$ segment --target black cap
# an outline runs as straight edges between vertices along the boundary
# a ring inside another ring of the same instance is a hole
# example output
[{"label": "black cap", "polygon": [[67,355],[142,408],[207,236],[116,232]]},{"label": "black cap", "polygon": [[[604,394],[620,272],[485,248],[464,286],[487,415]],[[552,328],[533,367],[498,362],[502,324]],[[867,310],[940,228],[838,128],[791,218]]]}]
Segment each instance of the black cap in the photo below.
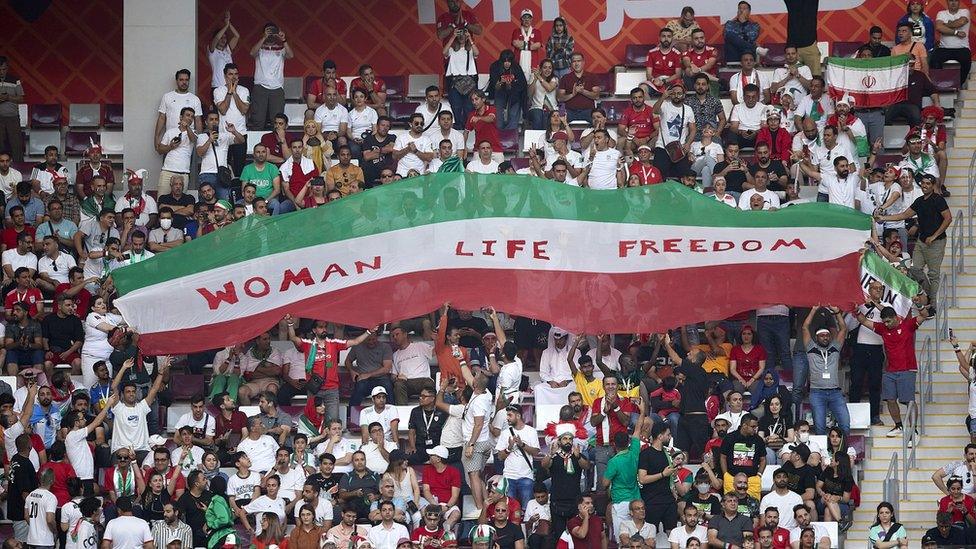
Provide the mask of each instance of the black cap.
[{"label": "black cap", "polygon": [[932,535],[926,534],[922,537],[921,542],[923,546],[929,544],[935,544],[939,543],[931,536]]}]

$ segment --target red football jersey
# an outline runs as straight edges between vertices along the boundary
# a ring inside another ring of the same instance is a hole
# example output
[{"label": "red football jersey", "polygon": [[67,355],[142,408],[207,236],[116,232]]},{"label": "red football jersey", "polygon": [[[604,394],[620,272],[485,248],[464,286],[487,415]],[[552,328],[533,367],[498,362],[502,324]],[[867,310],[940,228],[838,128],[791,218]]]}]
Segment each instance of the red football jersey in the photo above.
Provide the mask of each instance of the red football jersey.
[{"label": "red football jersey", "polygon": [[650,136],[653,130],[655,117],[650,106],[646,105],[639,111],[635,110],[631,104],[623,113],[620,118],[619,125],[621,127],[634,128],[634,133],[636,138],[646,138]]},{"label": "red football jersey", "polygon": [[666,52],[657,47],[649,50],[646,66],[651,69],[653,77],[672,77],[681,66],[681,54],[673,48]]},{"label": "red football jersey", "polygon": [[[688,50],[683,54],[683,58],[687,58],[693,67],[702,67],[711,59],[717,57],[716,49],[709,46],[705,46],[704,51],[700,53],[696,52],[693,48]],[[710,74],[717,76],[717,68],[718,64],[716,62],[707,72]]]}]

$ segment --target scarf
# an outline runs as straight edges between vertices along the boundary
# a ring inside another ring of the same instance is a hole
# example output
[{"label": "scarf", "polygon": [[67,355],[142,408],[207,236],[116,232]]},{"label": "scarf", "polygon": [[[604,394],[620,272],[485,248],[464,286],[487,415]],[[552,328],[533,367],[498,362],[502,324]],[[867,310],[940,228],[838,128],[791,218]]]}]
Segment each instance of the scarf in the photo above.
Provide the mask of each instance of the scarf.
[{"label": "scarf", "polygon": [[814,99],[811,97],[812,104],[811,109],[809,115],[815,122],[819,121],[822,117],[824,113],[824,109],[820,100],[818,99]]},{"label": "scarf", "polygon": [[[762,403],[773,396],[778,395],[780,386],[780,379],[778,373],[773,368],[767,368],[761,377],[765,377],[765,373],[771,373],[774,379],[774,384],[768,387],[763,383],[759,383],[758,388],[753,391],[751,398],[751,404],[750,409],[755,409]],[[781,416],[783,413],[781,410]]]},{"label": "scarf", "polygon": [[117,494],[120,497],[128,495],[134,496],[135,492],[134,479],[130,469],[125,470],[127,474],[123,474],[121,470],[116,467],[113,473],[113,479]]},{"label": "scarf", "polygon": [[313,436],[317,436],[323,433],[323,428],[326,427],[326,417],[317,413],[314,398],[307,401],[300,420],[300,425],[308,431],[307,435]]},{"label": "scarf", "polygon": [[146,201],[144,195],[140,194],[137,199],[132,197],[131,192],[127,192],[124,196],[124,200],[126,201],[129,206],[134,211],[136,218],[140,217],[142,213],[146,206]]}]

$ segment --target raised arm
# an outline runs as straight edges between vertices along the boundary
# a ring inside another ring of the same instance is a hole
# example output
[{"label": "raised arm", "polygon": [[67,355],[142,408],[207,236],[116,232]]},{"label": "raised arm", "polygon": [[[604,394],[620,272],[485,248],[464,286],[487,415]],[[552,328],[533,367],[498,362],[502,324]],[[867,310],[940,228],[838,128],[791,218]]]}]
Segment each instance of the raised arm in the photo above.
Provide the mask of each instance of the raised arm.
[{"label": "raised arm", "polygon": [[164,379],[168,373],[170,362],[170,357],[168,356],[162,358],[158,374],[145,399],[146,404],[150,406],[155,399],[163,384]]},{"label": "raised arm", "polygon": [[817,306],[816,307],[812,307],[810,311],[804,321],[801,328],[801,332],[802,341],[805,346],[809,345],[811,341],[810,332],[810,326],[816,312],[821,307]]}]

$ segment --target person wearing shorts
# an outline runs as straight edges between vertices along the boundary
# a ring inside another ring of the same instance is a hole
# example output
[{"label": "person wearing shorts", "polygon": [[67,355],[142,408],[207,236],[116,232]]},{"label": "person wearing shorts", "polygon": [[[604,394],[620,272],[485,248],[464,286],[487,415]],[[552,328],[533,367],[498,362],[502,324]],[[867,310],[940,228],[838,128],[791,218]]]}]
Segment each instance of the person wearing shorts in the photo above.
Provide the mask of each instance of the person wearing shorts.
[{"label": "person wearing shorts", "polygon": [[899,319],[895,310],[891,307],[884,307],[881,311],[881,322],[871,322],[859,310],[857,314],[858,322],[881,336],[888,362],[882,377],[882,387],[881,398],[885,401],[895,426],[887,433],[886,437],[895,437],[903,434],[903,429],[899,404],[909,404],[915,400],[915,392],[917,368],[917,361],[915,353],[915,333],[920,325],[928,318],[927,308],[920,310],[919,316]]},{"label": "person wearing shorts", "polygon": [[495,412],[494,402],[491,393],[486,390],[487,381],[483,373],[472,378],[471,389],[462,417],[462,433],[464,440],[461,462],[469,484],[476,507],[482,508],[484,501],[484,485],[481,473],[485,466],[494,446],[492,442],[489,428]]}]

